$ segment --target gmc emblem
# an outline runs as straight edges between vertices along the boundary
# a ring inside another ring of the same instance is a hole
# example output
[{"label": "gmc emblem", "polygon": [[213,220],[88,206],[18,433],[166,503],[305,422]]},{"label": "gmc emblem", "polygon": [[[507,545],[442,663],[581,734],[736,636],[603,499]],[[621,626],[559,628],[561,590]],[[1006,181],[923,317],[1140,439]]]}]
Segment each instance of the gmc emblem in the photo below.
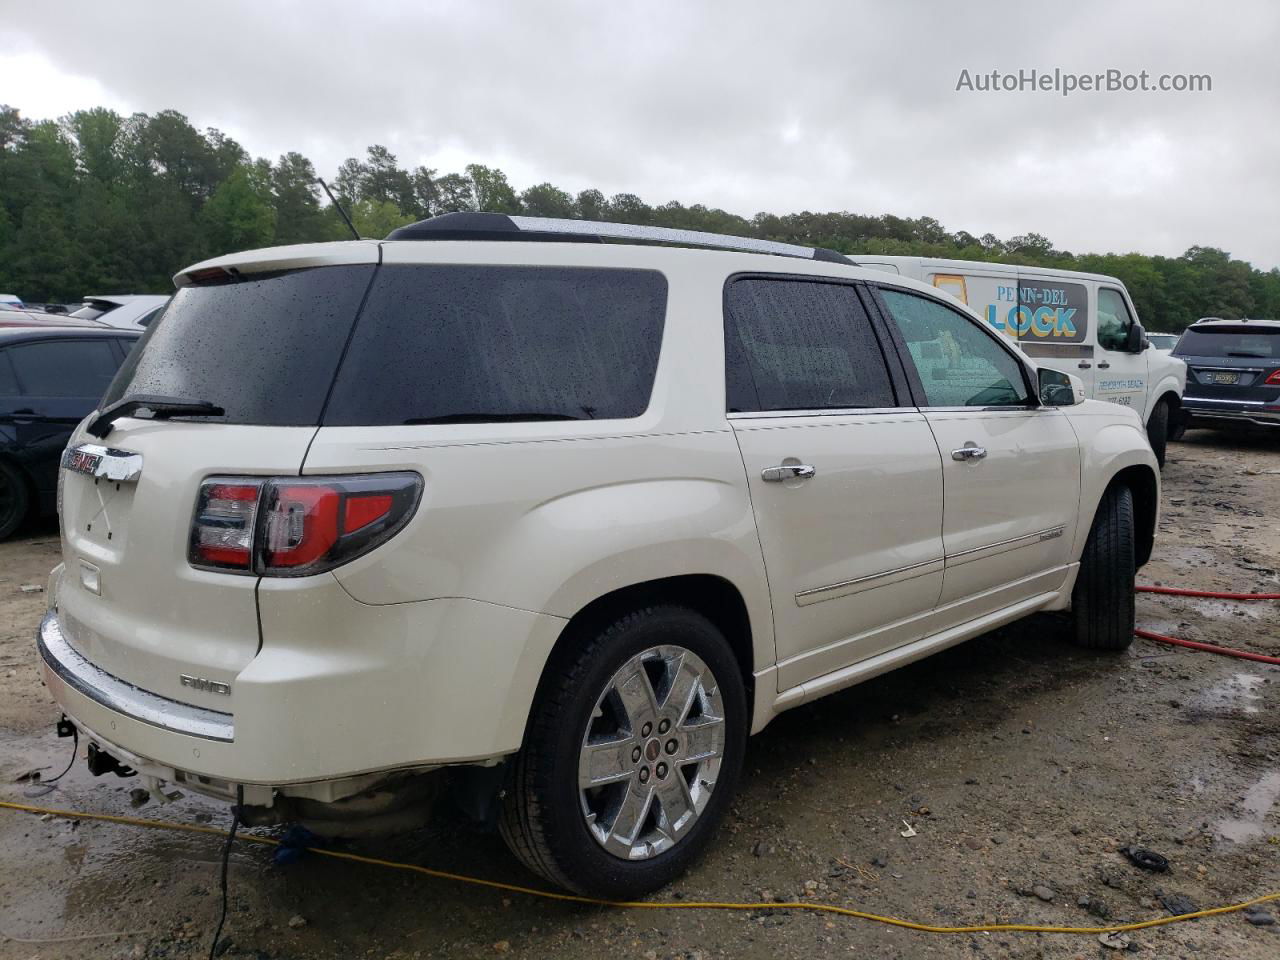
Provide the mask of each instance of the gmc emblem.
[{"label": "gmc emblem", "polygon": [[182,686],[206,692],[222,695],[230,695],[231,689],[229,684],[200,677],[182,674],[179,679]]}]

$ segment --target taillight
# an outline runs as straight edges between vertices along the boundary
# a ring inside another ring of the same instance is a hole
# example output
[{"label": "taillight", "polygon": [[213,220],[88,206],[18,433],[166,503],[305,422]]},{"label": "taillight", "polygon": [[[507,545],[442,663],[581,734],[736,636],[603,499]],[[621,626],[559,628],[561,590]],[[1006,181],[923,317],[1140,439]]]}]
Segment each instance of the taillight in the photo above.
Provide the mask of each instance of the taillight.
[{"label": "taillight", "polygon": [[202,484],[193,525],[189,558],[192,566],[228,571],[235,570],[267,576],[303,576],[324,572],[364,554],[392,537],[410,520],[422,490],[422,479],[416,472],[324,477],[296,477],[255,480],[247,478],[211,478]]},{"label": "taillight", "polygon": [[189,544],[189,560],[195,566],[219,569],[232,569],[248,571],[251,567],[253,544],[261,481],[229,480],[204,481],[200,489]]},{"label": "taillight", "polygon": [[1278,369],[1272,372],[1267,378],[1264,383],[1267,385],[1280,386],[1280,367]]}]

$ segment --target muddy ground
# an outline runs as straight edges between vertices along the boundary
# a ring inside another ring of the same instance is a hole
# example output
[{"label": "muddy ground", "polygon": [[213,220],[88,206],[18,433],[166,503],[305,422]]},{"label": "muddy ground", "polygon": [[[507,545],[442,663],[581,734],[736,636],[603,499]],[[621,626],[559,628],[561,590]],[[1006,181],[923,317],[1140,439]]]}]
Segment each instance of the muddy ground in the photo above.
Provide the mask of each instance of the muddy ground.
[{"label": "muddy ground", "polygon": [[[663,897],[763,902],[747,913],[628,911],[558,904],[314,856],[286,866],[273,864],[270,848],[241,844],[232,854],[228,957],[745,957],[1094,957],[1115,955],[1092,936],[1015,934],[930,935],[850,919],[767,909],[774,899],[813,899],[945,926],[1001,921],[1070,925],[1153,918],[1186,908],[1174,896],[1206,908],[1280,890],[1280,668],[1138,641],[1124,656],[1089,655],[1065,644],[1059,623],[1043,617],[1014,625],[875,681],[788,713],[750,743],[742,791],[711,853]],[[218,839],[0,811],[0,958],[204,957],[217,911]],[[1238,591],[1280,591],[1280,443],[1194,431],[1170,449],[1160,540],[1142,581]],[[44,598],[20,589],[43,582],[57,555],[57,527],[47,524],[0,548],[0,799],[22,801],[32,785],[13,781],[34,766],[55,773],[68,759],[70,744],[52,734],[58,714],[38,680],[31,639]],[[1280,607],[1144,596],[1139,601],[1139,624],[1184,637],[1280,655]],[[430,828],[405,837],[357,845],[358,852],[517,883],[541,885],[510,858],[498,837],[474,830],[458,815],[443,814]],[[1137,932],[1132,941],[1151,957],[1280,958],[1280,926],[1254,926],[1239,913]],[[80,763],[55,792],[31,803],[225,826],[228,811],[198,798],[130,807],[131,781],[92,778]],[[1164,875],[1139,871],[1116,852],[1132,841],[1161,852],[1172,864]],[[107,931],[119,936],[41,944],[12,940],[71,937]]]}]

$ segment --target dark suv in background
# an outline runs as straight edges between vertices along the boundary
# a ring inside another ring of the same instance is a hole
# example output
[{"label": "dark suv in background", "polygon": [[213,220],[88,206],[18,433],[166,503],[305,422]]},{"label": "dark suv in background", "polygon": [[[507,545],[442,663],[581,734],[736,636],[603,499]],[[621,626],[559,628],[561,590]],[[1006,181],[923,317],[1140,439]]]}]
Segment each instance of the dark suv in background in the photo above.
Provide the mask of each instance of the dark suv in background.
[{"label": "dark suv in background", "polygon": [[1280,433],[1280,321],[1202,319],[1184,331],[1172,355],[1182,359],[1188,366],[1186,389],[1183,399],[1185,426],[1220,428],[1270,428]]},{"label": "dark suv in background", "polygon": [[141,332],[93,327],[32,326],[0,328],[0,540],[13,534],[30,513],[52,514],[56,506],[56,482],[61,453],[76,425],[96,406]]}]

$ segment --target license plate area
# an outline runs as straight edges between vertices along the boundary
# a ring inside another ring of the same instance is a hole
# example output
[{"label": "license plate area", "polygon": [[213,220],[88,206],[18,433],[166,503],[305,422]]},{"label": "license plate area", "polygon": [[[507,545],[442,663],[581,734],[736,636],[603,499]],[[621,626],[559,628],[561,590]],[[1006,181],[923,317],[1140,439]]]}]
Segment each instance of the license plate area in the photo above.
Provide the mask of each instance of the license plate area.
[{"label": "license plate area", "polygon": [[1212,371],[1208,373],[1209,378],[1209,382],[1218,385],[1234,385],[1238,383],[1240,378],[1240,374],[1232,371]]}]

